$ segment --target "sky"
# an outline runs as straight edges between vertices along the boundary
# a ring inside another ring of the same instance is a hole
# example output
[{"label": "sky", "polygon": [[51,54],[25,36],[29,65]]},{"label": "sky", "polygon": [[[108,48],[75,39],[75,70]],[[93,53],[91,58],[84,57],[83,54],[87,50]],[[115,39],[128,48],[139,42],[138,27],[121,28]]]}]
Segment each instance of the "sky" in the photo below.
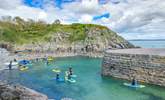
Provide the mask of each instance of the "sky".
[{"label": "sky", "polygon": [[165,0],[0,0],[0,16],[20,16],[20,17],[25,19],[25,20],[30,18],[36,20],[42,20],[47,22],[50,23],[54,22],[54,20],[59,19],[63,24],[80,23],[90,23],[103,25],[108,27],[122,36],[126,39],[165,39]]}]

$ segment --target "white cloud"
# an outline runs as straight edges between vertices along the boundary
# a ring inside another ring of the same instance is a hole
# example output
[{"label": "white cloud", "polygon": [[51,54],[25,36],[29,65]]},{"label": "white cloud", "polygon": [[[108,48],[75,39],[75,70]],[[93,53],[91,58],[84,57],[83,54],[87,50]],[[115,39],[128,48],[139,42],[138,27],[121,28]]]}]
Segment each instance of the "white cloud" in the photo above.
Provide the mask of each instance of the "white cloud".
[{"label": "white cloud", "polygon": [[92,16],[91,16],[87,14],[83,15],[82,15],[79,21],[79,22],[86,23],[91,23],[92,21]]},{"label": "white cloud", "polygon": [[17,6],[22,4],[21,0],[11,0],[13,1],[9,0],[0,0],[0,9],[6,9],[10,10],[11,9],[15,9]]},{"label": "white cloud", "polygon": [[47,13],[43,11],[39,13],[38,18],[40,20],[46,20],[47,18]]},{"label": "white cloud", "polygon": [[[53,2],[48,2],[48,0],[44,6],[44,9],[34,8],[26,6],[22,3],[22,0],[0,0],[1,4],[0,5],[0,16],[8,15],[15,16],[20,16],[25,19],[30,18],[36,20],[40,19],[44,20],[48,22],[52,22],[56,19],[60,19],[63,23],[70,23],[74,22],[89,23],[93,23],[105,25],[119,33],[127,39],[137,38],[165,38],[165,1],[163,0],[114,0],[111,2],[117,2],[119,1],[121,3],[115,4],[110,2],[104,5],[100,5],[98,4],[98,0],[82,0],[82,2],[78,2],[68,3],[63,5],[63,9],[55,8]],[[110,14],[110,18],[104,18],[99,20],[93,21],[92,20],[92,16],[93,16],[105,13],[105,12],[109,12]]]}]

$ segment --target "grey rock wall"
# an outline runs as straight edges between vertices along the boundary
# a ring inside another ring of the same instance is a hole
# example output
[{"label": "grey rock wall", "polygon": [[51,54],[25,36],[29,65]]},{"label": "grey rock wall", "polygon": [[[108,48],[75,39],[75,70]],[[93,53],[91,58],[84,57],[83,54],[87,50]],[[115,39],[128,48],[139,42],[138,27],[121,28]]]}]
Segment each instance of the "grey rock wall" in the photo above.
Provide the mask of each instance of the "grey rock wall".
[{"label": "grey rock wall", "polygon": [[132,80],[133,77],[136,77],[137,80],[141,82],[145,82],[147,83],[154,84],[162,86],[165,86],[165,56],[151,55],[140,54],[136,54],[114,53],[110,53],[106,52],[104,58],[103,57],[102,70],[102,75],[105,76],[110,76],[123,79]]},{"label": "grey rock wall", "polygon": [[43,94],[39,93],[35,91],[24,87],[19,85],[15,86],[12,86],[0,81],[0,100],[48,100],[47,96]]}]

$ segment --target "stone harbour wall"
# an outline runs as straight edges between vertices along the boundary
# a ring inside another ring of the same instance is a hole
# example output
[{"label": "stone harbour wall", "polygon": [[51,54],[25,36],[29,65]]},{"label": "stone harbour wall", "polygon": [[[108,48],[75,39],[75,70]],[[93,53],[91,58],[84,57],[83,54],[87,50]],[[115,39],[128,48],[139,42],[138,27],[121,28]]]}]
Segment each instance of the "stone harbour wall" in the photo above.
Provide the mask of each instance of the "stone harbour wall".
[{"label": "stone harbour wall", "polygon": [[155,55],[135,54],[117,53],[113,53],[105,52],[103,59],[102,68],[102,75],[105,76],[110,76],[123,79],[132,80],[133,76],[134,77],[140,82],[143,82],[157,85],[164,86],[165,86],[165,56]]}]

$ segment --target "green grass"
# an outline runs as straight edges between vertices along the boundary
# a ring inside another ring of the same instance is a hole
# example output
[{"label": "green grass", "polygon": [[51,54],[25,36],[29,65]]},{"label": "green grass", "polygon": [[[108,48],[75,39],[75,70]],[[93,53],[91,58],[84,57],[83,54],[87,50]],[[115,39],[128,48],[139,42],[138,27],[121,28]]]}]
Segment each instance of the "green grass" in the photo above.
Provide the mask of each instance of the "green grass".
[{"label": "green grass", "polygon": [[[7,42],[13,44],[20,44],[18,45],[32,43],[37,41],[38,42],[46,42],[50,41],[52,37],[53,37],[58,33],[63,34],[61,35],[66,36],[68,37],[67,38],[65,37],[65,40],[71,43],[73,42],[80,41],[84,41],[87,37],[88,36],[87,33],[89,30],[90,29],[95,28],[93,29],[104,30],[109,30],[109,32],[106,32],[102,33],[102,37],[104,38],[108,38],[117,34],[113,32],[108,29],[107,27],[99,25],[91,24],[84,24],[76,23],[68,25],[60,24],[47,24],[43,22],[27,21],[22,20],[24,19],[19,19],[19,18],[15,21],[0,21],[0,42]],[[66,35],[70,35],[68,36]]]}]

